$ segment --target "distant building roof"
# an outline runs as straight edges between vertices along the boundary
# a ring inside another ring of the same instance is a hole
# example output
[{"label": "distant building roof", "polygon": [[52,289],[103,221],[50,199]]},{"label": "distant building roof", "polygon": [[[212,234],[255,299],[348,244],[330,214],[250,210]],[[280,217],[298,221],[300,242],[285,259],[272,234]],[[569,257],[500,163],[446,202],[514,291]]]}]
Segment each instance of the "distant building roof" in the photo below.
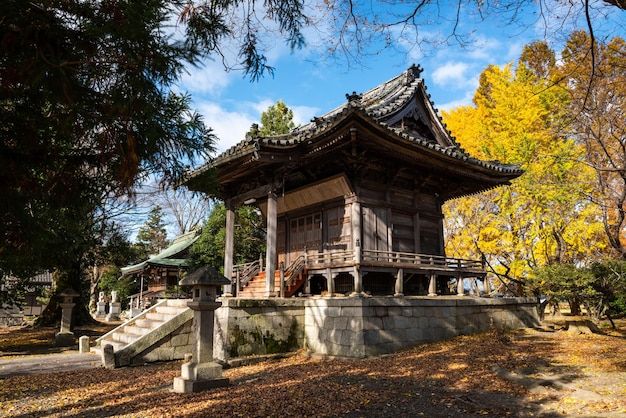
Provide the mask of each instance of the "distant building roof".
[{"label": "distant building roof", "polygon": [[182,235],[174,239],[170,246],[165,249],[158,254],[140,263],[122,268],[122,276],[140,273],[146,269],[152,267],[184,267],[188,266],[188,260],[180,256],[201,236],[201,228]]}]

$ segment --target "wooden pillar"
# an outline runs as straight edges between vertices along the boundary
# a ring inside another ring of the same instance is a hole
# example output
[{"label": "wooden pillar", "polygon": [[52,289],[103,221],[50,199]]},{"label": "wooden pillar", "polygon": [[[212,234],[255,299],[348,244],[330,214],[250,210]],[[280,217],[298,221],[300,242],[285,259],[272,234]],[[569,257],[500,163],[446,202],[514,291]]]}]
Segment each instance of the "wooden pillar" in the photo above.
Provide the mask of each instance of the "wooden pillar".
[{"label": "wooden pillar", "polygon": [[398,297],[400,296],[404,296],[403,291],[403,281],[404,273],[402,268],[401,268],[399,269],[398,270],[397,275],[395,283],[395,292],[394,296]]},{"label": "wooden pillar", "polygon": [[[225,242],[224,271],[224,275],[227,279],[232,281],[233,265],[234,243],[235,216],[235,212],[230,201],[226,202],[226,219]],[[232,285],[224,285],[224,296],[229,297],[233,296]]]},{"label": "wooden pillar", "polygon": [[272,191],[268,192],[267,211],[267,240],[266,245],[267,249],[266,256],[266,296],[269,297],[275,296],[275,278],[276,262],[277,240],[277,195]]},{"label": "wooden pillar", "polygon": [[485,296],[489,296],[491,292],[491,287],[490,282],[487,276],[485,275],[483,278],[483,295]]},{"label": "wooden pillar", "polygon": [[280,279],[279,296],[282,298],[286,297],[285,296],[285,274],[284,276],[285,270],[285,266],[283,261],[281,261],[279,265],[279,275]]},{"label": "wooden pillar", "polygon": [[437,296],[436,289],[436,280],[437,276],[435,272],[431,272],[429,282],[428,296]]},{"label": "wooden pillar", "polygon": [[361,204],[357,201],[353,201],[351,205],[351,225],[352,243],[354,258],[354,270],[353,274],[354,280],[354,291],[351,296],[362,296],[363,289],[362,282],[362,274],[360,268],[362,253],[362,243],[361,239],[362,233],[361,210]]}]

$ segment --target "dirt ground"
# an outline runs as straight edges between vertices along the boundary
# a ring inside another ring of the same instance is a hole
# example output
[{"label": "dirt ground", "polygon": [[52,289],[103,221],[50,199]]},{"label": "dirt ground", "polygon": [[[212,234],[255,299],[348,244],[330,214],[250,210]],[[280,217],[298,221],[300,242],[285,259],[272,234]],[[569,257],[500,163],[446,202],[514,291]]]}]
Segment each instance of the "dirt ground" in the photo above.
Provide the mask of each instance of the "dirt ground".
[{"label": "dirt ground", "polygon": [[[302,353],[288,357],[225,370],[223,375],[230,379],[231,386],[195,394],[179,394],[172,392],[172,380],[180,374],[180,361],[112,370],[99,368],[87,371],[49,373],[0,379],[0,416],[23,417],[204,417],[219,416],[238,417],[471,417],[480,416],[503,417],[617,417],[626,415],[626,320],[617,321],[618,331],[606,330],[608,335],[582,333],[584,327],[564,331],[565,321],[573,318],[550,318],[541,329],[512,332],[496,331],[427,344],[382,357],[362,360],[324,360],[311,358]],[[55,330],[4,329],[0,333],[0,353],[12,356],[46,352],[45,341],[50,341]],[[96,334],[98,330],[84,330]]]}]

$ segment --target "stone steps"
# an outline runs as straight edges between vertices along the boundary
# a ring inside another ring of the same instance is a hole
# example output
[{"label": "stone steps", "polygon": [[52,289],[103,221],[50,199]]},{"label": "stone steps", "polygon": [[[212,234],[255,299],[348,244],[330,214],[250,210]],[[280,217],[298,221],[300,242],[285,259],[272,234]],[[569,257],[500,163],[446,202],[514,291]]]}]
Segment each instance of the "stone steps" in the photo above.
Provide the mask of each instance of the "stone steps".
[{"label": "stone steps", "polygon": [[188,309],[186,299],[180,300],[172,299],[156,306],[150,311],[144,314],[143,318],[137,319],[132,319],[103,337],[99,340],[97,346],[91,350],[97,353],[102,353],[102,348],[107,345],[111,345],[116,353],[133,344],[142,338],[152,333],[160,327],[178,316]]}]

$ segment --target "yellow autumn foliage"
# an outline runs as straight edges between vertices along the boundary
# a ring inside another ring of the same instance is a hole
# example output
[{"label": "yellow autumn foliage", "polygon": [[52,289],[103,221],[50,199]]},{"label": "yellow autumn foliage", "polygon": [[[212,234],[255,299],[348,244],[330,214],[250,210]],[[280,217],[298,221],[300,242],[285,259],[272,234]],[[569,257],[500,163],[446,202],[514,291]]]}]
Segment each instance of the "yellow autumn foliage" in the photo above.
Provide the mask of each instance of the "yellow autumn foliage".
[{"label": "yellow autumn foliage", "polygon": [[503,67],[490,66],[481,74],[480,85],[474,97],[474,105],[462,107],[443,113],[444,120],[459,144],[472,156],[484,160],[520,165],[526,172],[510,185],[448,202],[444,207],[447,255],[465,258],[486,258],[496,272],[523,281],[532,268],[558,262],[580,263],[598,258],[605,252],[607,245],[598,207],[588,198],[593,194],[594,171],[584,163],[585,150],[561,131],[559,123],[567,105],[567,97],[534,76],[521,62],[514,71],[511,64]]}]

